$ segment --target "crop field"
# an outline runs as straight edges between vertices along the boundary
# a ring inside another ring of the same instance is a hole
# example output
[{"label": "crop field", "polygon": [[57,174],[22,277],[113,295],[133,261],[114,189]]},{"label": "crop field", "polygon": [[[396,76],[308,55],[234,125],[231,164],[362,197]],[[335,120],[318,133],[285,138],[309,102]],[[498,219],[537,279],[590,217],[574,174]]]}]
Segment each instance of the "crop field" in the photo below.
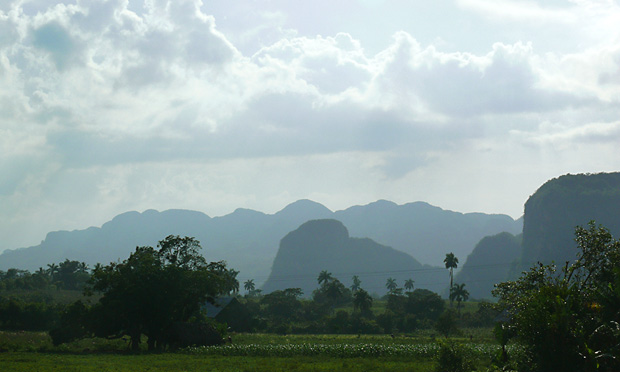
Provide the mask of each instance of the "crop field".
[{"label": "crop field", "polygon": [[[0,332],[0,371],[218,371],[434,371],[440,343],[424,335],[397,336],[393,338],[389,335],[293,335],[241,334],[233,335],[233,343],[217,347],[197,347],[180,350],[176,352],[131,354],[126,352],[126,346],[123,340],[83,340],[55,348],[45,333],[22,332],[16,333]],[[481,338],[473,341],[468,337],[452,340],[459,343],[476,362],[482,371],[486,368],[499,347],[488,339]]]}]

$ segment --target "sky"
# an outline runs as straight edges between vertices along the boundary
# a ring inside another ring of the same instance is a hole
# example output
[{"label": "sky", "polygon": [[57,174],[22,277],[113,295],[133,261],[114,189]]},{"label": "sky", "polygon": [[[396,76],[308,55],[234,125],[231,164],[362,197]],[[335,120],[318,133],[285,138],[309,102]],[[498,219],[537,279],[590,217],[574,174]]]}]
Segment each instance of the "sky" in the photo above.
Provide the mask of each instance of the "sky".
[{"label": "sky", "polygon": [[122,212],[180,208],[198,210],[212,216],[225,215],[240,207],[272,213],[299,199],[312,199],[335,211],[385,198],[400,204],[423,200],[442,208],[462,212],[504,213],[518,219],[528,197],[547,180],[566,174],[620,171],[620,0],[435,0],[343,0],[339,1],[247,0],[93,0],[87,1],[11,0],[0,3],[0,251],[39,244],[48,231],[81,229],[102,224]]}]

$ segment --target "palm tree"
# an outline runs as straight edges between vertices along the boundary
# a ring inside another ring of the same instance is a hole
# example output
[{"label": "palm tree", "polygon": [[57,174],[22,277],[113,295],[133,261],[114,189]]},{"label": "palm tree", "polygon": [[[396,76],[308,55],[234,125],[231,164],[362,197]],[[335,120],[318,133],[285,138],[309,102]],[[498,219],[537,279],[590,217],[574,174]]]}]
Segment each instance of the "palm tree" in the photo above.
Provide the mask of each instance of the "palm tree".
[{"label": "palm tree", "polygon": [[253,279],[248,279],[248,280],[244,282],[244,288],[246,291],[251,293],[252,292],[255,290],[255,284]]},{"label": "palm tree", "polygon": [[[453,269],[458,267],[458,259],[452,252],[447,254],[446,253],[446,258],[444,259],[445,267],[450,270],[450,290],[452,290],[453,284]],[[450,306],[452,306],[452,299],[450,299]]]},{"label": "palm tree", "polygon": [[353,302],[354,310],[360,310],[362,315],[367,315],[371,314],[370,310],[372,306],[373,299],[364,289],[360,289],[355,292]]},{"label": "palm tree", "polygon": [[390,277],[390,278],[387,279],[386,283],[386,287],[390,293],[394,292],[396,290],[397,286],[396,280],[395,279]]},{"label": "palm tree", "polygon": [[469,297],[469,292],[463,287],[465,287],[465,283],[460,284],[456,283],[452,288],[450,292],[450,299],[451,301],[456,300],[457,302],[457,309],[460,317],[460,313],[461,303],[467,301]]},{"label": "palm tree", "polygon": [[354,292],[358,291],[361,287],[361,281],[357,275],[352,276],[352,280],[353,284],[351,286],[351,290]]},{"label": "palm tree", "polygon": [[322,271],[321,271],[317,279],[319,285],[326,284],[333,279],[333,277],[331,273],[325,270],[324,270]]},{"label": "palm tree", "polygon": [[407,279],[404,284],[404,288],[408,291],[412,291],[414,288],[414,280],[412,279]]}]

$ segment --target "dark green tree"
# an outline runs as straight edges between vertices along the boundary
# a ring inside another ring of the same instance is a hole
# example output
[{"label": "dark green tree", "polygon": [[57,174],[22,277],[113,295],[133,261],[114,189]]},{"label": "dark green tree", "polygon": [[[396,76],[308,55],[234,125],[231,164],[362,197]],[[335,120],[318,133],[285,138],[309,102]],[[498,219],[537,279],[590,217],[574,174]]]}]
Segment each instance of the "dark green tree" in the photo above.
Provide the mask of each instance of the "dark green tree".
[{"label": "dark green tree", "polygon": [[244,282],[244,289],[250,294],[252,294],[255,290],[255,284],[253,279],[249,279]]},{"label": "dark green tree", "polygon": [[149,247],[138,247],[125,261],[104,266],[98,264],[93,271],[90,291],[101,293],[102,297],[93,308],[91,318],[97,321],[92,325],[97,335],[110,337],[126,335],[130,336],[132,349],[136,350],[139,346],[141,335],[147,335],[149,350],[157,347],[165,341],[165,333],[175,322],[185,322],[199,314],[202,305],[209,299],[227,293],[238,287],[235,277],[237,272],[227,269],[225,262],[216,262],[208,263],[199,253],[200,246],[198,241],[193,238],[181,238],[177,236],[169,236],[159,243],[159,251]]},{"label": "dark green tree", "polygon": [[264,307],[264,314],[266,318],[274,322],[280,323],[284,323],[296,320],[299,318],[302,307],[302,303],[298,299],[303,293],[300,288],[289,288],[284,290],[277,290],[263,296],[260,302]]},{"label": "dark green tree", "polygon": [[386,287],[390,293],[393,293],[397,288],[398,287],[395,279],[390,277],[390,278],[387,279],[386,283]]},{"label": "dark green tree", "polygon": [[349,303],[352,299],[350,290],[341,282],[335,278],[328,281],[324,281],[320,288],[313,292],[313,300],[318,303],[326,305],[333,309],[334,308]]},{"label": "dark green tree", "polygon": [[[459,259],[456,257],[453,252],[446,254],[444,261],[446,269],[449,269],[450,277],[450,285],[449,289],[452,290],[453,284],[453,269],[457,268],[458,266]],[[450,304],[452,307],[452,300],[450,300]]]},{"label": "dark green tree", "polygon": [[355,275],[352,277],[352,281],[351,290],[354,292],[358,291],[361,287],[361,281],[357,275]]},{"label": "dark green tree", "polygon": [[452,301],[456,301],[457,303],[457,311],[460,316],[461,302],[466,302],[469,298],[469,293],[465,288],[465,283],[460,284],[456,283],[451,289],[450,294],[450,300]]},{"label": "dark green tree", "polygon": [[368,294],[369,293],[361,288],[354,293],[353,297],[353,301],[354,311],[360,311],[361,315],[368,317],[372,315],[371,306],[372,308],[373,298]]},{"label": "dark green tree", "polygon": [[409,292],[413,291],[414,287],[414,280],[412,279],[407,279],[404,284],[404,288]]},{"label": "dark green tree", "polygon": [[333,280],[333,277],[331,273],[325,270],[322,270],[319,275],[317,279],[319,285],[323,285],[327,283],[332,280]]},{"label": "dark green tree", "polygon": [[576,231],[576,240],[579,251],[575,261],[558,270],[554,265],[539,264],[526,271],[518,280],[500,283],[494,292],[498,299],[498,309],[505,312],[509,321],[507,325],[515,331],[518,340],[524,345],[528,364],[538,371],[549,371],[566,370],[577,371],[620,370],[620,328],[618,324],[620,271],[617,266],[620,261],[620,241],[614,240],[609,231],[591,222],[588,228],[578,227]]}]

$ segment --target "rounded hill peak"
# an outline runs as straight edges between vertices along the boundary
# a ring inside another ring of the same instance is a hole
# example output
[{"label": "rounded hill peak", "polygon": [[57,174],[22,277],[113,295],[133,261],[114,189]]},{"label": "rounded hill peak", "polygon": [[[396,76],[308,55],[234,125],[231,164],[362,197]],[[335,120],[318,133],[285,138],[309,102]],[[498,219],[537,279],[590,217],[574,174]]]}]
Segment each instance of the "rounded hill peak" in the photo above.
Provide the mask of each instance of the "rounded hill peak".
[{"label": "rounded hill peak", "polygon": [[306,214],[321,215],[329,216],[332,212],[331,210],[319,203],[306,199],[302,199],[292,203],[288,205],[280,211],[275,214],[278,216],[297,216]]}]

